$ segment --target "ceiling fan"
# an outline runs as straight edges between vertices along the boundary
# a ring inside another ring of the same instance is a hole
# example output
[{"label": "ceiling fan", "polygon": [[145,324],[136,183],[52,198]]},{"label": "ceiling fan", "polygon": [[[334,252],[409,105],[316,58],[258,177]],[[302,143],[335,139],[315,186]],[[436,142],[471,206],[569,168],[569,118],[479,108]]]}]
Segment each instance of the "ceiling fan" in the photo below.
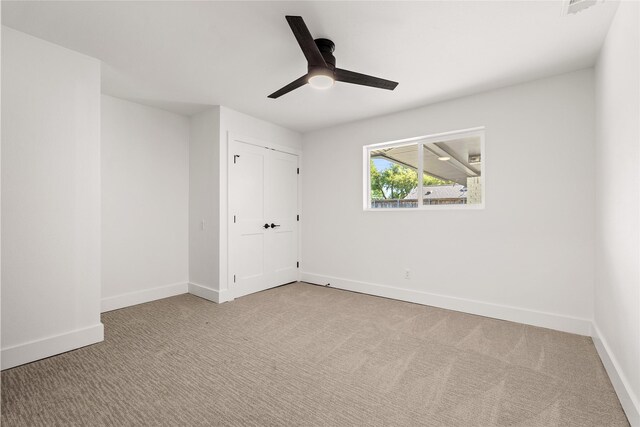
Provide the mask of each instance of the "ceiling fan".
[{"label": "ceiling fan", "polygon": [[268,96],[275,99],[308,83],[313,87],[320,89],[326,89],[332,86],[335,81],[367,86],[390,90],[394,90],[398,83],[393,81],[383,79],[342,69],[335,67],[336,61],[333,55],[335,45],[331,40],[322,38],[314,40],[301,16],[285,16],[308,62],[308,73],[304,75]]}]

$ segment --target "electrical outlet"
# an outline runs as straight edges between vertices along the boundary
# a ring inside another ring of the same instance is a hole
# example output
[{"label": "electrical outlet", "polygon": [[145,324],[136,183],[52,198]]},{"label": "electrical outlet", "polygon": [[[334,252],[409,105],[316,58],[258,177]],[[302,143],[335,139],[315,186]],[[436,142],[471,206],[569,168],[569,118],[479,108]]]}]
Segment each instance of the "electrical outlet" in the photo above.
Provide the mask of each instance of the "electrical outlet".
[{"label": "electrical outlet", "polygon": [[411,278],[411,271],[409,269],[405,269],[405,274],[404,278],[407,280],[410,280]]}]

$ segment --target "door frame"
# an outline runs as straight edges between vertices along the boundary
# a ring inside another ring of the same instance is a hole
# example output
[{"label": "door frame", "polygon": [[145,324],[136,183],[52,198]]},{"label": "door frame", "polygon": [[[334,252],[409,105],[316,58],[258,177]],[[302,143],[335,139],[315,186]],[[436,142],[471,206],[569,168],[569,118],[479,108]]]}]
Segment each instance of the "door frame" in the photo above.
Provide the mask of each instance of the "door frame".
[{"label": "door frame", "polygon": [[[232,147],[234,143],[242,143],[294,155],[298,157],[298,167],[300,171],[297,180],[297,208],[300,218],[297,222],[297,232],[298,236],[297,249],[297,259],[301,261],[301,229],[300,224],[303,219],[301,211],[302,191],[302,169],[300,166],[302,162],[302,150],[295,148],[277,144],[256,138],[228,132],[226,146],[227,157],[226,166],[226,215],[227,219],[226,224],[226,242],[223,243],[226,253],[226,271],[227,269],[226,282],[227,296],[224,301],[230,301],[235,299],[234,274],[232,267],[233,262],[231,249],[232,241],[233,214],[230,201],[231,169],[233,165],[234,155],[232,151]],[[297,273],[297,280],[300,280],[300,266]],[[221,234],[220,239],[224,238]]]}]

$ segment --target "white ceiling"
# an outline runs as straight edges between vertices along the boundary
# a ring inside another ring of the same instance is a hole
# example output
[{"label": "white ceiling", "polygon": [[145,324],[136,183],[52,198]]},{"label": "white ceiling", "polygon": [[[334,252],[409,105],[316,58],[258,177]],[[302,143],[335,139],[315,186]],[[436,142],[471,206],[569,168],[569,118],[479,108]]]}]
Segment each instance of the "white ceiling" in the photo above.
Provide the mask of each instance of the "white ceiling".
[{"label": "white ceiling", "polygon": [[[144,2],[102,2],[98,1],[66,2],[2,2],[2,21],[5,25],[103,60],[102,92],[189,115],[212,105],[222,105],[302,132],[415,107],[439,101],[586,67],[593,65],[618,4],[608,0],[576,15],[564,16],[562,1],[526,1],[336,2],[293,1],[289,2]],[[266,98],[269,94],[307,72],[305,59],[284,18],[285,14],[302,16],[314,37],[330,38],[335,42],[337,63],[339,67],[400,82],[395,92],[339,83],[329,90],[319,91],[306,86],[275,100]]]}]

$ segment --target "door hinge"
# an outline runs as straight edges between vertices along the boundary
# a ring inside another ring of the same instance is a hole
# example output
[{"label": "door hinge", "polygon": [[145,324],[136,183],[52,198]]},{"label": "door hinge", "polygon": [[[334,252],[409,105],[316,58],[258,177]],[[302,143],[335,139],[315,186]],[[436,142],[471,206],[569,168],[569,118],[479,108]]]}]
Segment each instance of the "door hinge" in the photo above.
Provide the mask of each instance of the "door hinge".
[{"label": "door hinge", "polygon": [[300,168],[297,168],[297,173],[299,176],[300,172]]},{"label": "door hinge", "polygon": [[238,158],[240,157],[240,155],[234,155],[233,157],[234,161],[234,164],[236,164],[237,157]]},{"label": "door hinge", "polygon": [[299,268],[299,262],[297,262],[297,268]]},{"label": "door hinge", "polygon": [[236,283],[236,275],[234,274],[233,278],[233,282]]},{"label": "door hinge", "polygon": [[301,220],[300,219],[300,215],[297,215],[297,221]]},{"label": "door hinge", "polygon": [[234,215],[233,218],[233,222],[236,223],[236,215]]}]

